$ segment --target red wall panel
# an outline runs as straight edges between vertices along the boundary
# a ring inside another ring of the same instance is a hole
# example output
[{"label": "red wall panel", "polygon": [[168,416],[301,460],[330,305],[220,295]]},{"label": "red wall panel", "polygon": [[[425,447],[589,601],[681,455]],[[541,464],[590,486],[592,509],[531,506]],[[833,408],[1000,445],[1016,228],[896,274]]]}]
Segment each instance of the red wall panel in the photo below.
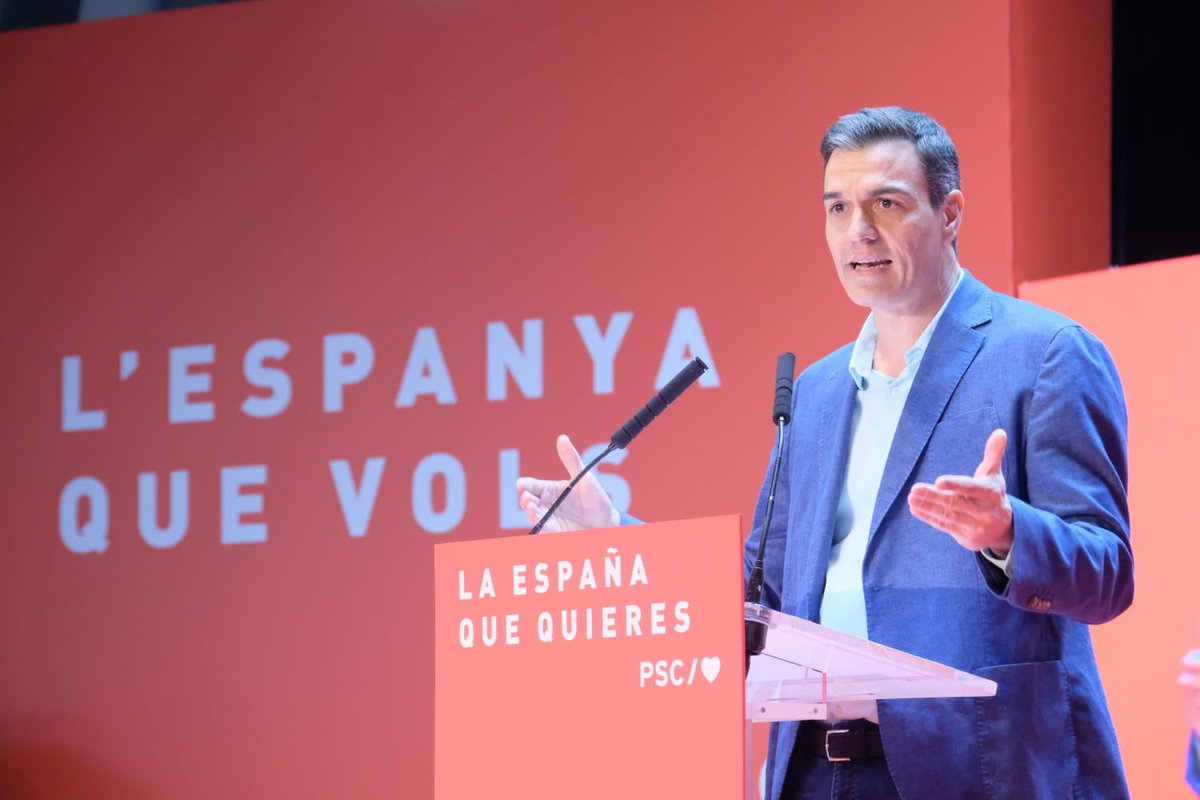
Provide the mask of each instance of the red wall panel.
[{"label": "red wall panel", "polygon": [[[662,3],[554,4],[255,2],[0,36],[0,221],[5,249],[0,423],[8,457],[0,468],[0,642],[8,656],[0,660],[0,790],[98,797],[429,796],[432,784],[431,544],[442,539],[502,535],[500,503],[512,505],[506,471],[554,472],[553,435],[566,429],[582,444],[604,440],[653,390],[681,310],[693,309],[719,383],[694,390],[607,471],[626,481],[637,513],[654,520],[750,511],[772,435],[765,419],[774,354],[790,348],[805,362],[854,337],[864,312],[845,301],[822,241],[820,133],[837,116],[865,105],[897,103],[924,109],[946,124],[961,149],[968,202],[960,255],[975,273],[997,288],[1013,287],[1015,180],[1012,9],[1002,3],[964,9],[927,1],[841,6]],[[510,377],[504,398],[488,399],[488,324],[502,322],[523,346],[526,319],[541,325],[540,392],[527,397]],[[100,481],[110,501],[105,552],[75,554],[63,543],[59,510],[65,488],[84,475]],[[152,548],[138,530],[138,475],[157,475],[158,525],[166,525],[169,472],[188,471],[189,528],[174,547]],[[612,392],[599,390],[574,318],[592,315],[602,329],[617,312],[634,314],[612,366]],[[242,410],[247,397],[280,397],[247,377],[246,352],[265,339],[288,344],[284,358],[265,362],[291,383],[286,409],[261,419]],[[383,464],[366,533],[349,532],[331,463],[345,461],[357,493],[369,458]],[[360,382],[346,382],[339,411],[325,400],[346,358],[325,355],[342,333],[370,343],[374,365]],[[64,358],[81,358],[79,411],[106,411],[103,430],[63,430]],[[397,407],[406,372],[416,387],[443,365],[455,399],[426,394]],[[458,496],[464,512],[443,535],[421,529],[413,506],[444,513]],[[171,387],[179,408],[212,404],[212,421],[170,422]],[[419,480],[423,465],[461,464],[463,484]],[[440,364],[413,357],[415,340],[436,334]],[[212,362],[182,366],[191,346],[212,346]],[[1063,218],[1088,221],[1096,209],[1073,204]],[[137,368],[122,375],[125,353],[137,352]],[[236,490],[232,478],[265,477]]]}]

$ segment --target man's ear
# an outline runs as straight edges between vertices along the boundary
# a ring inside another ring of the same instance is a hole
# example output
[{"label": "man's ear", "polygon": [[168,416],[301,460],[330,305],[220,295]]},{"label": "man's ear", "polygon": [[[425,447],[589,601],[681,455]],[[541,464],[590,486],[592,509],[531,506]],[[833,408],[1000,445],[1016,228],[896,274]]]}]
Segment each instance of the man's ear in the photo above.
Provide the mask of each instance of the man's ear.
[{"label": "man's ear", "polygon": [[965,200],[962,191],[957,188],[948,193],[943,202],[941,210],[944,223],[944,230],[947,240],[952,241],[957,238],[961,223]]}]

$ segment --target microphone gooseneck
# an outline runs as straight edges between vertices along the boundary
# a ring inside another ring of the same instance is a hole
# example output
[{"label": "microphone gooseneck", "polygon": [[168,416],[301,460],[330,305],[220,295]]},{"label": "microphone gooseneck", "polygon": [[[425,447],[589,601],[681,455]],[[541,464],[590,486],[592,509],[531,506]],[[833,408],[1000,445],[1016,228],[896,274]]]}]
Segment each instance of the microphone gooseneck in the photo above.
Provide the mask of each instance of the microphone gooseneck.
[{"label": "microphone gooseneck", "polygon": [[603,452],[589,462],[567,485],[544,514],[528,533],[531,535],[538,534],[554,513],[566,498],[577,483],[598,463],[614,451],[616,448],[611,442]]},{"label": "microphone gooseneck", "polygon": [[[775,401],[772,413],[772,421],[776,424],[777,436],[771,478],[756,557],[746,588],[745,603],[755,605],[760,603],[764,577],[765,548],[772,516],[785,439],[785,429],[792,417],[793,377],[796,357],[791,353],[783,353],[777,360],[775,391]],[[766,645],[767,623],[757,619],[745,619],[745,671],[748,675],[751,657],[760,654]]]},{"label": "microphone gooseneck", "polygon": [[682,369],[636,413],[612,435],[609,444],[602,453],[592,460],[576,474],[530,531],[529,535],[538,534],[578,482],[597,464],[614,451],[625,447],[709,368],[702,359],[696,357]]}]

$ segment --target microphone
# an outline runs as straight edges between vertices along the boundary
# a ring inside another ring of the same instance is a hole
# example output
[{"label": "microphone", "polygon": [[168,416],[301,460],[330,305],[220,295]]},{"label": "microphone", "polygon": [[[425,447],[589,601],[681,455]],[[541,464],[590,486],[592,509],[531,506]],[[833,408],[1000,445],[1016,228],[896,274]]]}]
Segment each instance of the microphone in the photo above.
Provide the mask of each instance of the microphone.
[{"label": "microphone", "polygon": [[760,536],[756,559],[747,583],[745,602],[747,606],[745,616],[745,674],[749,671],[751,657],[761,653],[766,645],[767,623],[762,617],[760,601],[764,578],[765,548],[772,515],[784,443],[784,432],[792,417],[793,378],[795,367],[795,355],[789,352],[780,355],[777,361],[775,389],[775,401],[772,413],[772,421],[777,427],[777,440],[771,480]]},{"label": "microphone", "polygon": [[593,459],[572,479],[537,523],[529,532],[530,536],[539,533],[545,524],[566,498],[578,482],[597,464],[615,450],[623,449],[643,430],[706,371],[708,367],[698,356],[687,364],[632,417],[611,436],[610,442],[603,452]]},{"label": "microphone", "polygon": [[778,357],[775,384],[775,403],[772,414],[772,422],[782,419],[785,425],[790,423],[792,415],[793,381],[795,366],[795,355],[787,351]]},{"label": "microphone", "polygon": [[635,414],[611,436],[611,448],[616,449],[623,449],[646,427],[706,371],[709,367],[698,357],[696,357],[681,370]]}]

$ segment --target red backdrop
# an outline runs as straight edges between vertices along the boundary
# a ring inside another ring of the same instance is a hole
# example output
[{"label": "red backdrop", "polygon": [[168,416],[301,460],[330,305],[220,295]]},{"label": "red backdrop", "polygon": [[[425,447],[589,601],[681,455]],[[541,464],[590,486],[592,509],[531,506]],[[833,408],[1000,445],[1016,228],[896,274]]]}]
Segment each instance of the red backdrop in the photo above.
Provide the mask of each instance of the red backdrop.
[{"label": "red backdrop", "polygon": [[1200,256],[1023,284],[1020,296],[1068,314],[1105,340],[1122,374],[1130,416],[1131,513],[1133,517],[1136,584],[1134,605],[1118,619],[1094,630],[1094,638],[1134,797],[1192,797],[1182,780],[1188,731],[1176,682],[1184,653],[1200,645],[1200,587],[1195,574],[1195,527],[1187,507],[1189,459],[1200,439],[1200,423],[1193,404],[1200,381],[1175,344],[1185,340],[1192,299],[1200,293]]},{"label": "red backdrop", "polygon": [[[1102,267],[1107,241],[1106,181],[1108,152],[1108,10],[1075,1],[1051,16],[1025,0],[960,8],[925,0],[844,6],[608,2],[598,9],[553,3],[296,2],[240,4],[0,36],[0,219],[5,247],[2,350],[9,377],[0,405],[4,441],[0,597],[0,790],[97,797],[429,796],[432,785],[432,543],[505,534],[511,474],[555,472],[552,437],[565,429],[583,445],[606,439],[679,359],[703,351],[716,370],[612,466],[639,514],[651,520],[750,512],[772,434],[765,417],[775,354],[787,348],[810,360],[854,336],[863,314],[843,298],[823,248],[818,137],[832,118],[865,105],[897,103],[927,110],[947,125],[960,147],[968,202],[961,258],[990,285],[1011,290],[1018,279]],[[187,527],[170,528],[168,486],[171,472],[186,472]],[[1065,204],[1045,187],[1083,179],[1088,202]],[[1061,155],[1067,121],[1082,132]],[[74,501],[76,489],[106,498],[105,502]],[[139,504],[139,481],[157,480]],[[1057,42],[1049,70],[1044,40]]]}]

